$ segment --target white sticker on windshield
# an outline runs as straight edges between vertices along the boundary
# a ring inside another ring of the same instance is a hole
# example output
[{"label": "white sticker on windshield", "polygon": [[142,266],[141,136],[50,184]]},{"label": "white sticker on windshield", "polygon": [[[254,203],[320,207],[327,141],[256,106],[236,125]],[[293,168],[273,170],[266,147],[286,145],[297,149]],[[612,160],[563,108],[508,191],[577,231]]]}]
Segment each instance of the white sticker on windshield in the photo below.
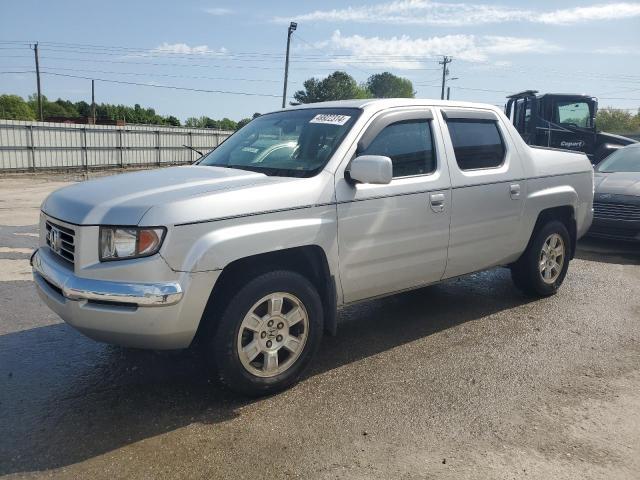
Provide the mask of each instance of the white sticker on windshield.
[{"label": "white sticker on windshield", "polygon": [[337,125],[344,125],[351,117],[347,115],[331,114],[318,114],[312,119],[311,119],[309,123],[315,123]]}]

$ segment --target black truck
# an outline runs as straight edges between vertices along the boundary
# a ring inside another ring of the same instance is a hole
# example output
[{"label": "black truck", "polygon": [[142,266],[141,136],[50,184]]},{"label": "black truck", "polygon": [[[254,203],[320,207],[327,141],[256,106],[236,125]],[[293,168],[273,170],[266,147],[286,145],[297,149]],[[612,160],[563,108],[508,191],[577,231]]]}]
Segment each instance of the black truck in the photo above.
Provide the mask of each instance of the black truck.
[{"label": "black truck", "polygon": [[595,97],[576,94],[540,94],[535,90],[527,90],[508,97],[505,112],[527,144],[531,145],[581,151],[586,153],[593,164],[597,164],[615,150],[637,141],[622,136],[596,131],[596,118],[598,103]]}]

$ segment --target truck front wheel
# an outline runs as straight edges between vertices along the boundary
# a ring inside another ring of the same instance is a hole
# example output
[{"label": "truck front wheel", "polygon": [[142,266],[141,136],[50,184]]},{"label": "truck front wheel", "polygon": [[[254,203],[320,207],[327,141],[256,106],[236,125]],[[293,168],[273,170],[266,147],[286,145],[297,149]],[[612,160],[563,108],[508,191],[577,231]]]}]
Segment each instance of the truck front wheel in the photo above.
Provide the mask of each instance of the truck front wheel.
[{"label": "truck front wheel", "polygon": [[214,336],[206,341],[207,352],[211,355],[220,378],[230,389],[246,395],[256,396],[274,393],[288,387],[297,381],[311,361],[320,344],[323,330],[323,323],[321,299],[314,285],[303,276],[295,272],[282,270],[269,272],[256,277],[239,289],[228,302],[220,319]]},{"label": "truck front wheel", "polygon": [[563,282],[566,275],[571,254],[571,243],[569,234],[565,225],[557,220],[551,220],[535,231],[527,249],[518,261],[511,266],[511,275],[516,286],[526,294],[537,296],[547,296],[555,294]]}]

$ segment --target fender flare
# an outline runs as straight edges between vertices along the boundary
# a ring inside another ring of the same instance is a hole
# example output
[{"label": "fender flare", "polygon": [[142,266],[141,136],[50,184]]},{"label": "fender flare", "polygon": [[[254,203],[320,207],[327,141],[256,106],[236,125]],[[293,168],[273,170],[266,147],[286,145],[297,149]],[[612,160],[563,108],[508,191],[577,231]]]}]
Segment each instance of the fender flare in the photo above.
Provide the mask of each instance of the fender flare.
[{"label": "fender flare", "polygon": [[526,204],[530,209],[527,216],[532,219],[526,226],[526,230],[527,248],[541,216],[543,216],[545,211],[560,208],[570,208],[572,213],[573,220],[576,221],[579,203],[579,196],[576,190],[570,185],[560,185],[542,189],[534,192],[528,195]]}]

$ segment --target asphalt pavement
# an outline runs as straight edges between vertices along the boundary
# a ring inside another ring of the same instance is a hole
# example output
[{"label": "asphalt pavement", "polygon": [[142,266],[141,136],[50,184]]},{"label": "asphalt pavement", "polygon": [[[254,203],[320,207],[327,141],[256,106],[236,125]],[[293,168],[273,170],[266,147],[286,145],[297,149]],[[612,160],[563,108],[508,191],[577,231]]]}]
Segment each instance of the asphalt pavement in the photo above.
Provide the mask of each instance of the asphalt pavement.
[{"label": "asphalt pavement", "polygon": [[177,478],[460,479],[469,478],[640,479],[640,247],[595,240],[582,241],[560,294],[543,300],[526,298],[513,287],[507,270],[500,268],[407,293],[351,306],[340,311],[338,337],[326,337],[310,373],[294,388],[268,398],[249,400],[227,391],[212,378],[198,352],[151,352],[127,349],[95,343],[68,327],[37,298],[27,259],[37,243],[38,205],[48,192],[64,184],[62,179],[38,177],[0,178],[0,476],[38,478]]}]

